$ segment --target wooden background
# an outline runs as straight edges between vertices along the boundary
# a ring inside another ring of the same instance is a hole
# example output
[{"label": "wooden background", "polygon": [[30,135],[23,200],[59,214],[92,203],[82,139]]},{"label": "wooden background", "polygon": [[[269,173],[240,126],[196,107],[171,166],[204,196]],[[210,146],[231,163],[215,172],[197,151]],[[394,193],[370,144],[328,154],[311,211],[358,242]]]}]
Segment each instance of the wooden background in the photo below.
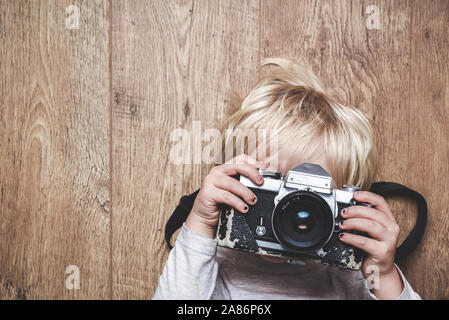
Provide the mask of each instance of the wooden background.
[{"label": "wooden background", "polygon": [[[403,183],[422,193],[429,203],[429,221],[423,244],[400,265],[408,280],[424,299],[449,298],[448,198],[449,178],[449,89],[448,40],[449,0],[343,1],[215,1],[197,0],[175,1],[84,1],[76,0],[24,1],[0,0],[0,299],[137,299],[151,299],[168,253],[163,238],[164,225],[180,197],[198,188],[211,165],[173,165],[169,160],[171,131],[179,127],[192,132],[192,121],[200,121],[203,128],[219,128],[229,110],[232,91],[244,96],[254,86],[260,75],[257,68],[264,57],[305,58],[318,75],[344,99],[373,116],[381,132],[382,164],[377,180],[390,180]],[[413,226],[415,205],[400,199],[390,202],[404,235]],[[76,4],[80,9],[80,30],[67,30],[65,7]],[[68,290],[65,285],[68,265],[77,265],[80,271],[80,290]],[[380,29],[366,29],[368,5],[377,5],[380,10]]]}]

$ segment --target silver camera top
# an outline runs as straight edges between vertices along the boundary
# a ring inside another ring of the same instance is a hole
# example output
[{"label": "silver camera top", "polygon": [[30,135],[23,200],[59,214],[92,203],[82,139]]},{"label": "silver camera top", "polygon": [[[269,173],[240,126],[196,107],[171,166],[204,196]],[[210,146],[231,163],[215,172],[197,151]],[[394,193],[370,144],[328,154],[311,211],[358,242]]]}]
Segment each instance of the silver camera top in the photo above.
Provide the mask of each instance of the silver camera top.
[{"label": "silver camera top", "polygon": [[240,176],[240,182],[246,186],[253,188],[262,189],[278,193],[274,200],[276,204],[285,196],[291,192],[298,190],[310,191],[320,194],[329,204],[335,215],[336,202],[350,203],[353,199],[353,193],[360,189],[355,186],[348,186],[344,185],[342,190],[334,189],[332,177],[319,165],[308,163],[304,163],[289,171],[284,175],[280,173],[259,169],[260,174],[265,178],[263,185],[256,185],[248,178],[244,176]]},{"label": "silver camera top", "polygon": [[325,194],[331,194],[333,189],[333,181],[329,174],[323,169],[318,165],[308,163],[304,163],[299,166],[293,169],[288,172],[285,181],[285,187],[299,190],[303,189],[307,189],[308,191],[312,191]]}]

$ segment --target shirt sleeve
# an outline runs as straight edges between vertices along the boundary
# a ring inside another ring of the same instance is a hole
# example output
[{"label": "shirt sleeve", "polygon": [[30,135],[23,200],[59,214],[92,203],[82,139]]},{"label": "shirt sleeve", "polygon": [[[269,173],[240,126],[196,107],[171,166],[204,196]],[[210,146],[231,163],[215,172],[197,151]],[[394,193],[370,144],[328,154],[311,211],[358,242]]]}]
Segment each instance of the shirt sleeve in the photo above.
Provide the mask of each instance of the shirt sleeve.
[{"label": "shirt sleeve", "polygon": [[218,271],[218,264],[216,260],[217,240],[208,238],[200,235],[188,229],[184,223],[176,240],[174,247],[170,252],[162,274],[159,279],[159,283],[153,298],[154,300],[169,299],[183,299],[187,300],[200,299],[210,299],[215,289]]},{"label": "shirt sleeve", "polygon": [[[402,272],[396,264],[395,265],[396,269],[397,269],[402,280],[404,285],[404,288],[401,294],[395,299],[398,300],[421,300],[421,297],[413,290],[411,286],[406,279]],[[369,291],[368,293],[373,299],[378,300],[378,299],[373,293]]]}]

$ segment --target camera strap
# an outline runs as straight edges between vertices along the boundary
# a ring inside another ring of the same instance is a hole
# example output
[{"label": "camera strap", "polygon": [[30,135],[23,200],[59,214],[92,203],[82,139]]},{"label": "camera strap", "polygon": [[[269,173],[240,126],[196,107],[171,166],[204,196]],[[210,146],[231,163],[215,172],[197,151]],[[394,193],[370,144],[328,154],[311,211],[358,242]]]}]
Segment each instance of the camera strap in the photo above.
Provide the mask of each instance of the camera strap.
[{"label": "camera strap", "polygon": [[165,228],[165,239],[170,249],[172,249],[171,245],[170,240],[172,236],[183,224],[186,220],[193,206],[193,204],[199,191],[199,189],[189,195],[185,195],[181,197],[179,204],[174,211],[167,222]]},{"label": "camera strap", "polygon": [[[415,225],[407,237],[397,249],[395,259],[396,262],[400,261],[416,249],[421,241],[424,234],[427,221],[427,203],[424,197],[417,192],[405,186],[398,183],[388,182],[377,182],[372,184],[370,191],[384,197],[393,196],[404,196],[412,199],[417,202],[417,216]],[[167,222],[165,228],[165,239],[171,250],[172,247],[170,241],[172,236],[182,225],[186,220],[193,206],[194,201],[199,191],[199,189],[191,194],[182,196],[179,203]]]},{"label": "camera strap", "polygon": [[415,225],[401,245],[396,249],[395,261],[398,262],[403,259],[416,249],[421,241],[424,234],[427,222],[427,203],[424,197],[419,193],[401,184],[392,182],[377,182],[372,184],[370,191],[379,195],[386,197],[393,195],[404,196],[415,200],[417,204],[417,216]]}]

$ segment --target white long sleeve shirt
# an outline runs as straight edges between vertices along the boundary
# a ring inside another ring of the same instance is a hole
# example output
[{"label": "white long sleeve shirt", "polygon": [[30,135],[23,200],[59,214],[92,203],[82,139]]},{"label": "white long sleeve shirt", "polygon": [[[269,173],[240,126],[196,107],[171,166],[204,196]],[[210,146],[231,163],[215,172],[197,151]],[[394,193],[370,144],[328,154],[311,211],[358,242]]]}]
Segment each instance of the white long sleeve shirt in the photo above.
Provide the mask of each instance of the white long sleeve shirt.
[{"label": "white long sleeve shirt", "polygon": [[[303,265],[283,263],[274,263],[264,260],[258,255],[230,249],[217,246],[217,240],[204,237],[188,229],[184,224],[170,253],[153,299],[241,299],[262,300],[309,299],[377,299],[369,290],[366,282],[360,271],[344,270],[326,266],[309,259]],[[412,288],[398,268],[399,273],[404,284],[404,290],[397,299],[411,299],[416,300],[421,298]]]}]

